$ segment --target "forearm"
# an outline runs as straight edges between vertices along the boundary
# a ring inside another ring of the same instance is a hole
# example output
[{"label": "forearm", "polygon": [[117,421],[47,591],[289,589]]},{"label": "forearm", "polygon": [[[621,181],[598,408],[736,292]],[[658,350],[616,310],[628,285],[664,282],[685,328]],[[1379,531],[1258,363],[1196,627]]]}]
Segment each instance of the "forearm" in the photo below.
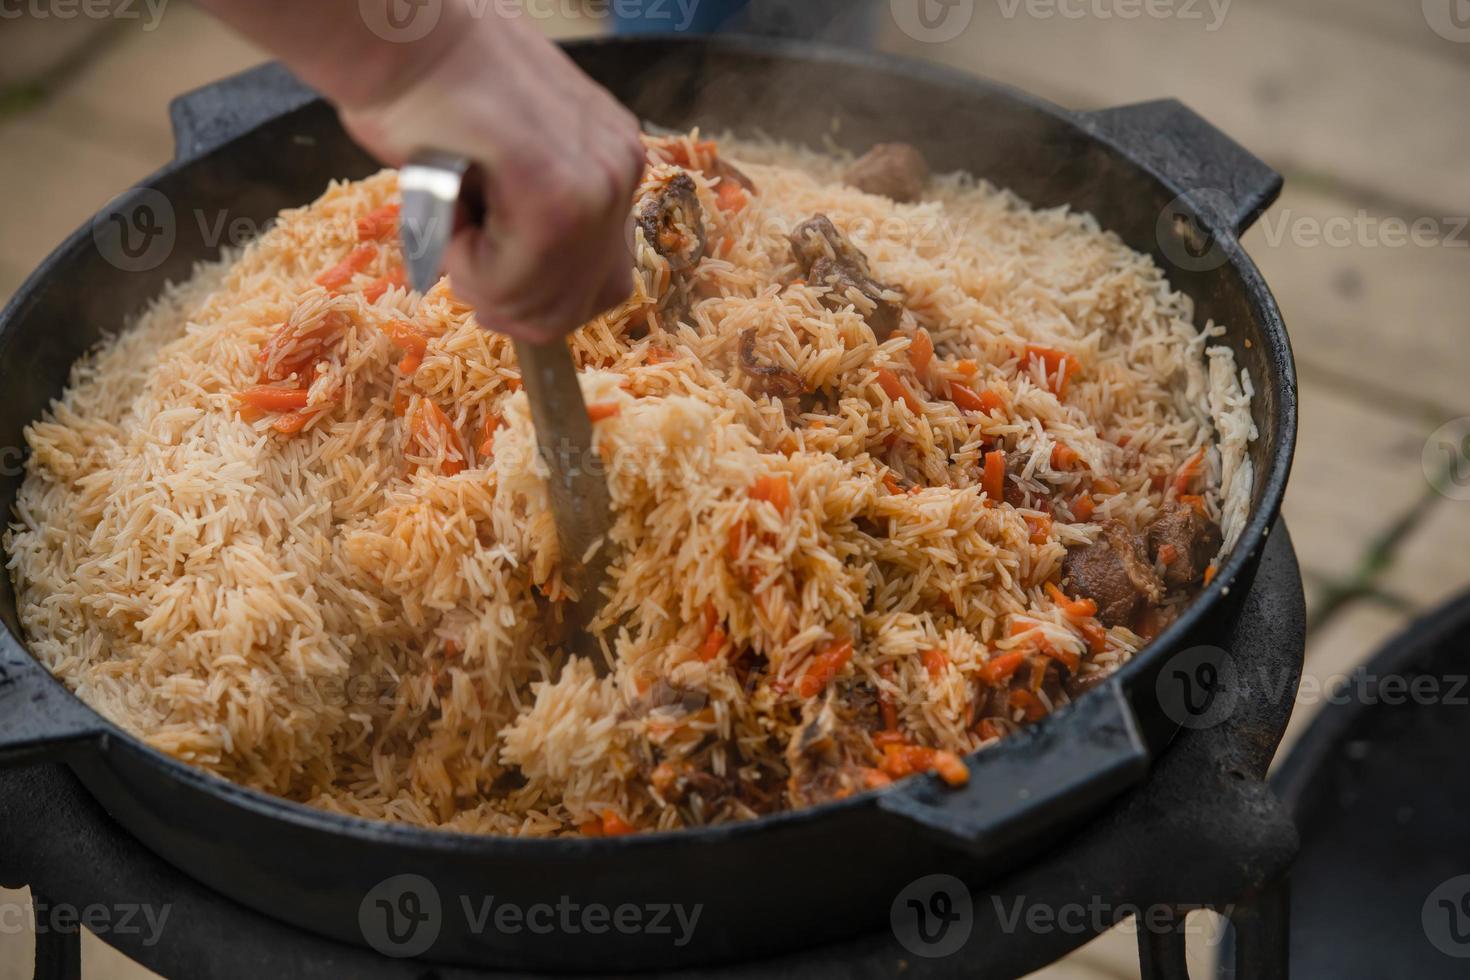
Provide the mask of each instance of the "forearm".
[{"label": "forearm", "polygon": [[[373,31],[358,0],[196,0],[198,4],[274,54],[309,85],[348,110],[372,105],[408,87],[452,46],[466,28],[462,4],[443,4],[432,28],[415,40],[390,40]],[[411,7],[416,17],[430,17],[427,8]],[[393,0],[383,0],[385,12]],[[426,26],[426,20],[412,26]]]}]

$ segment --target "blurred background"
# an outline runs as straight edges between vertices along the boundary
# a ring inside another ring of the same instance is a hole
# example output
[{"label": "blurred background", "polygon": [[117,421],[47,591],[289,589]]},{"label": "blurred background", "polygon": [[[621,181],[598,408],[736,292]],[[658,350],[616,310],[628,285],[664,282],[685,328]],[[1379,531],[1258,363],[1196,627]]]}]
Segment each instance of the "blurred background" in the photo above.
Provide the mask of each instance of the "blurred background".
[{"label": "blurred background", "polygon": [[[833,18],[800,4],[742,28],[823,35],[938,62],[1014,85],[1067,107],[1085,109],[1176,96],[1286,175],[1286,192],[1244,241],[1280,300],[1298,357],[1303,409],[1301,440],[1285,511],[1305,572],[1311,622],[1306,671],[1328,690],[1417,614],[1461,591],[1470,579],[1470,503],[1433,489],[1436,466],[1469,465],[1463,456],[1440,459],[1445,425],[1470,416],[1470,346],[1465,337],[1470,300],[1470,132],[1464,102],[1470,87],[1470,3],[1465,0],[940,0],[920,0],[931,16],[918,18],[913,0],[842,4]],[[51,249],[119,192],[166,162],[173,152],[166,105],[176,95],[266,58],[186,3],[162,1],[0,0],[0,303],[8,297]],[[557,38],[633,28],[613,23],[605,1],[527,0],[510,6]],[[1137,975],[1133,936],[1117,929],[1041,976],[1126,977]],[[30,935],[0,921],[0,980],[30,976]],[[147,976],[95,940],[84,947],[84,974],[93,978]],[[1283,753],[1321,705],[1321,696],[1302,696]],[[712,2],[691,7],[690,29],[713,27],[724,17]],[[25,901],[22,893],[9,892],[0,903]]]}]

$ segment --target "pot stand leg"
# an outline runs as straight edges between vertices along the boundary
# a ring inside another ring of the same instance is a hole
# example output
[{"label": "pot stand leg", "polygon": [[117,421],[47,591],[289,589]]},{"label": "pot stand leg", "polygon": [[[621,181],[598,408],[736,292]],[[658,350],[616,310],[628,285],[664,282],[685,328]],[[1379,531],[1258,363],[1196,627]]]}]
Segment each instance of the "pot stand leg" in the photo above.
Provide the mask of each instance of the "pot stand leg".
[{"label": "pot stand leg", "polygon": [[[37,917],[35,935],[34,980],[80,980],[81,974],[80,957],[80,924],[71,929],[44,928]],[[33,912],[50,907],[54,904],[42,895],[32,891]]]}]

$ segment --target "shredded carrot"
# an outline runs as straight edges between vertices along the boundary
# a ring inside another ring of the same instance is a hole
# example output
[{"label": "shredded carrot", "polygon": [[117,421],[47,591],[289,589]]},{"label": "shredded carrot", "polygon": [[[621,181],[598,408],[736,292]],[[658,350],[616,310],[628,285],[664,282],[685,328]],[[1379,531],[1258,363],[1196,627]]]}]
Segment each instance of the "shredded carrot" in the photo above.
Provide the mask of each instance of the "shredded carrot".
[{"label": "shredded carrot", "polygon": [[655,365],[674,360],[675,356],[673,352],[665,348],[656,345],[652,345],[645,349],[645,363],[651,365]]},{"label": "shredded carrot", "polygon": [[1004,732],[1000,725],[991,718],[981,719],[977,727],[977,734],[983,739],[988,740],[998,738],[1002,736]]},{"label": "shredded carrot", "polygon": [[898,745],[886,745],[884,749],[883,772],[892,778],[900,778],[920,772],[934,771],[950,786],[962,786],[968,782],[969,773],[963,762],[951,752],[918,746]]},{"label": "shredded carrot", "polygon": [[1096,619],[1088,619],[1079,624],[1079,628],[1088,644],[1088,649],[1095,655],[1106,651],[1108,635],[1106,630]]},{"label": "shredded carrot", "polygon": [[246,406],[266,412],[288,412],[304,408],[308,405],[309,391],[304,388],[284,388],[276,386],[260,385],[245,390],[236,394],[236,399]]},{"label": "shredded carrot", "polygon": [[455,476],[466,468],[466,461],[459,435],[448,416],[433,402],[427,399],[420,399],[412,428],[417,442],[421,448],[426,450],[434,444],[436,431],[438,436],[437,441],[446,449],[441,469],[445,476]]},{"label": "shredded carrot", "polygon": [[968,386],[961,384],[951,384],[950,389],[950,401],[963,411],[984,412],[989,411],[984,396],[976,392]]},{"label": "shredded carrot", "polygon": [[716,191],[717,205],[720,210],[727,213],[737,213],[743,209],[747,202],[747,195],[744,189],[732,179],[723,178]]},{"label": "shredded carrot", "polygon": [[1179,556],[1177,547],[1171,543],[1165,543],[1159,547],[1157,554],[1158,561],[1165,566],[1171,565],[1176,561]]},{"label": "shredded carrot", "polygon": [[1071,502],[1071,510],[1078,523],[1085,523],[1090,520],[1095,510],[1095,504],[1091,496],[1087,494],[1081,494]]},{"label": "shredded carrot", "polygon": [[406,375],[412,375],[421,364],[427,349],[429,338],[406,320],[391,318],[383,328],[393,345],[405,353],[399,364],[399,370]]},{"label": "shredded carrot", "polygon": [[931,648],[923,652],[922,657],[924,665],[931,678],[937,680],[943,676],[950,662],[945,653],[941,650]]},{"label": "shredded carrot", "polygon": [[406,288],[405,272],[401,266],[394,266],[386,276],[380,277],[367,286],[363,291],[364,300],[369,303],[375,303],[391,288]]},{"label": "shredded carrot", "polygon": [[630,834],[635,832],[635,828],[612,810],[603,810],[601,816],[601,828],[603,836],[618,836]]},{"label": "shredded carrot", "polygon": [[820,693],[836,676],[853,656],[853,644],[849,637],[829,644],[817,655],[802,677],[797,691],[803,698],[810,698]]},{"label": "shredded carrot", "polygon": [[357,219],[357,233],[360,241],[376,241],[394,234],[398,230],[399,204],[389,204],[374,210]]},{"label": "shredded carrot", "polygon": [[292,374],[303,374],[322,359],[327,350],[351,324],[351,319],[344,311],[332,310],[324,314],[316,324],[309,329],[303,330],[289,323],[282,326],[262,347],[258,354],[258,360],[263,365],[261,381],[282,381]]},{"label": "shredded carrot", "polygon": [[933,358],[935,351],[932,339],[927,330],[921,327],[917,332],[908,353],[910,362],[917,374],[922,377],[926,373]]},{"label": "shredded carrot", "polygon": [[923,405],[904,383],[890,370],[886,368],[879,368],[877,372],[877,379],[880,386],[892,401],[903,401],[914,412],[918,414],[923,412]]},{"label": "shredded carrot", "polygon": [[597,423],[620,415],[621,405],[615,402],[606,402],[604,403],[594,403],[587,406],[587,414],[592,423]]},{"label": "shredded carrot", "polygon": [[495,433],[501,424],[501,420],[495,415],[491,414],[486,416],[482,429],[481,440],[478,447],[479,456],[486,457],[492,456]]},{"label": "shredded carrot", "polygon": [[1025,354],[1028,359],[1038,359],[1042,361],[1048,382],[1054,392],[1059,398],[1065,396],[1069,379],[1080,370],[1080,362],[1072,354],[1041,345],[1027,345]]},{"label": "shredded carrot", "polygon": [[968,377],[972,376],[978,372],[978,365],[973,359],[963,359],[955,363],[955,369],[962,375]]},{"label": "shredded carrot", "polygon": [[1097,612],[1096,602],[1090,598],[1072,599],[1065,595],[1059,587],[1048,581],[1044,586],[1045,590],[1059,609],[1070,618],[1083,619],[1095,616]]},{"label": "shredded carrot", "polygon": [[1103,495],[1115,495],[1121,492],[1121,485],[1115,480],[1108,477],[1097,477],[1093,482],[1093,487],[1096,492]]},{"label": "shredded carrot", "polygon": [[1030,543],[1039,546],[1044,545],[1049,541],[1054,522],[1052,518],[1043,514],[1026,514],[1022,517],[1031,530]]},{"label": "shredded carrot", "polygon": [[1217,572],[1217,566],[1214,564],[1210,564],[1206,569],[1203,576],[1203,583],[1206,587],[1212,582]]},{"label": "shredded carrot", "polygon": [[896,475],[893,471],[889,470],[883,474],[882,481],[886,489],[893,495],[901,495],[904,491]]},{"label": "shredded carrot", "polygon": [[1022,711],[1024,720],[1030,722],[1037,721],[1046,716],[1047,710],[1044,704],[1036,694],[1031,691],[1023,689],[1011,692],[1007,700],[1007,706],[1013,711]]},{"label": "shredded carrot", "polygon": [[1059,471],[1066,471],[1075,469],[1082,465],[1082,459],[1079,453],[1073,448],[1062,443],[1055,443],[1050,460],[1052,468]]},{"label": "shredded carrot", "polygon": [[1005,453],[1000,450],[994,450],[985,454],[981,486],[989,498],[997,503],[1003,501],[1006,472],[1006,462]]},{"label": "shredded carrot", "polygon": [[338,290],[375,259],[378,251],[376,246],[369,244],[358,246],[343,260],[320,274],[314,282],[319,285],[332,290]]},{"label": "shredded carrot", "polygon": [[892,780],[886,773],[879,769],[864,766],[860,771],[863,777],[865,789],[876,789],[890,784]]},{"label": "shredded carrot", "polygon": [[982,682],[991,686],[995,686],[1008,680],[1026,661],[1027,653],[1019,651],[1015,651],[994,657],[981,667],[978,674]]},{"label": "shredded carrot", "polygon": [[708,632],[700,653],[700,660],[707,662],[714,660],[724,648],[727,638],[726,630],[716,625]]},{"label": "shredded carrot", "polygon": [[[881,717],[885,731],[896,733],[898,726],[898,719],[897,710],[889,693],[880,686],[878,696]],[[894,675],[894,668],[892,662],[885,662],[879,666],[878,673],[881,678],[891,681]]]},{"label": "shredded carrot", "polygon": [[1060,663],[1065,666],[1071,675],[1075,676],[1080,668],[1081,662],[1080,656],[1072,650],[1059,648],[1050,642],[1044,640],[1038,644],[1038,651],[1043,655]]},{"label": "shredded carrot", "polygon": [[791,491],[788,477],[784,474],[760,476],[749,491],[751,498],[771,503],[783,517],[787,515],[791,504]]},{"label": "shredded carrot", "polygon": [[1198,473],[1204,458],[1205,450],[1202,446],[1181,467],[1175,476],[1173,482],[1173,487],[1176,493],[1181,495],[1187,492]]},{"label": "shredded carrot", "polygon": [[1195,494],[1181,494],[1178,499],[1182,503],[1192,507],[1201,517],[1206,517],[1205,504],[1203,496]]},{"label": "shredded carrot", "polygon": [[272,430],[285,435],[295,435],[301,431],[316,413],[303,410],[297,410],[278,416],[271,424]]},{"label": "shredded carrot", "polygon": [[747,524],[745,520],[741,520],[732,525],[728,533],[727,550],[729,557],[733,560],[739,559],[744,553],[747,534]]}]

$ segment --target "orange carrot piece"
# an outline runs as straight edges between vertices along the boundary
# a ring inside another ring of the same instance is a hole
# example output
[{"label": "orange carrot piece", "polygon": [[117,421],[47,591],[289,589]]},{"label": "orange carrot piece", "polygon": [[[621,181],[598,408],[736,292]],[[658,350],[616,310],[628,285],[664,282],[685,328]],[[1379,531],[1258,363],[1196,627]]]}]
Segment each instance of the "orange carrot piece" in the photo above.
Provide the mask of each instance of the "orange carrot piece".
[{"label": "orange carrot piece", "polygon": [[725,630],[717,625],[712,628],[706,635],[700,654],[700,659],[705,662],[713,661],[722,650],[727,640],[727,635]]},{"label": "orange carrot piece", "polygon": [[1071,512],[1078,523],[1086,523],[1090,520],[1095,510],[1095,504],[1091,496],[1087,494],[1081,494],[1071,502]]},{"label": "orange carrot piece", "polygon": [[826,688],[853,656],[853,644],[849,637],[829,644],[815,657],[803,675],[798,687],[798,693],[805,698],[813,697]]},{"label": "orange carrot piece", "polygon": [[620,404],[613,402],[606,402],[602,403],[594,403],[587,406],[587,413],[591,422],[596,423],[618,416],[621,410]]},{"label": "orange carrot piece", "polygon": [[973,359],[963,359],[955,363],[955,369],[961,374],[967,377],[971,377],[978,372],[978,365]]},{"label": "orange carrot piece", "polygon": [[978,673],[982,682],[991,686],[995,686],[1008,680],[1023,664],[1026,660],[1027,654],[1019,650],[994,657],[981,667]]},{"label": "orange carrot piece", "polygon": [[981,487],[989,498],[998,504],[1004,500],[1004,489],[1006,474],[1006,464],[1005,453],[999,449],[985,453]]},{"label": "orange carrot piece", "polygon": [[309,391],[304,388],[291,389],[266,385],[258,385],[235,394],[236,399],[249,407],[267,412],[289,412],[304,408],[308,405]]},{"label": "orange carrot piece", "polygon": [[1217,565],[1213,564],[1213,563],[1206,568],[1203,577],[1203,584],[1206,586],[1210,585],[1217,573]]},{"label": "orange carrot piece", "polygon": [[747,534],[747,524],[746,520],[740,520],[731,526],[727,539],[727,553],[732,560],[738,560],[744,553]]},{"label": "orange carrot piece", "polygon": [[1077,468],[1082,464],[1081,456],[1075,449],[1062,443],[1055,443],[1050,459],[1052,468],[1059,471],[1065,471]]},{"label": "orange carrot piece", "polygon": [[887,368],[878,368],[877,379],[880,386],[893,402],[902,401],[916,414],[922,413],[923,405],[896,374]]},{"label": "orange carrot piece", "polygon": [[1049,386],[1059,398],[1064,397],[1069,379],[1080,370],[1080,363],[1074,355],[1052,348],[1041,345],[1028,345],[1025,352],[1027,359],[1038,359],[1042,361]]},{"label": "orange carrot piece", "polygon": [[1030,543],[1037,546],[1044,545],[1049,541],[1054,522],[1052,518],[1043,514],[1026,514],[1023,518],[1031,530]]},{"label": "orange carrot piece", "polygon": [[1004,732],[1000,725],[992,719],[986,718],[980,721],[976,728],[977,733],[981,738],[986,740],[998,738],[1002,736]]},{"label": "orange carrot piece", "polygon": [[360,241],[374,241],[386,238],[397,231],[400,207],[396,204],[389,204],[371,211],[357,219],[357,233]]},{"label": "orange carrot piece", "polygon": [[1159,547],[1157,554],[1158,561],[1166,566],[1173,564],[1179,556],[1177,547],[1171,543],[1166,542]]},{"label": "orange carrot piece", "polygon": [[784,518],[791,507],[791,491],[789,479],[785,474],[760,476],[749,492],[752,499],[770,502]]},{"label": "orange carrot piece", "polygon": [[1011,692],[1007,699],[1007,705],[1013,712],[1018,710],[1023,712],[1023,719],[1028,722],[1038,721],[1046,716],[1047,710],[1044,704],[1036,694],[1031,691],[1023,689]]},{"label": "orange carrot piece", "polygon": [[932,339],[927,330],[921,327],[918,331],[908,353],[909,360],[916,373],[922,377],[927,371],[934,356],[935,350]]},{"label": "orange carrot piece", "polygon": [[[466,461],[459,435],[449,418],[435,403],[427,399],[421,399],[413,426],[415,437],[421,447],[426,449],[434,443],[433,433],[437,430],[441,442],[447,451],[440,470],[447,476],[454,476],[465,469]],[[453,458],[453,454],[457,454],[458,458]]]},{"label": "orange carrot piece", "polygon": [[407,284],[405,270],[400,266],[394,266],[388,274],[375,280],[363,290],[363,295],[366,302],[375,303],[391,288],[405,288]]},{"label": "orange carrot piece", "polygon": [[359,246],[340,262],[320,274],[314,282],[333,291],[339,289],[370,264],[377,255],[377,247],[370,244]]},{"label": "orange carrot piece", "polygon": [[1193,507],[1202,518],[1206,516],[1204,497],[1202,495],[1194,494],[1181,494],[1178,499],[1180,503]]},{"label": "orange carrot piece", "polygon": [[933,750],[931,758],[931,767],[948,786],[959,787],[967,784],[969,780],[969,771],[961,759],[953,753],[945,750]]},{"label": "orange carrot piece", "polygon": [[1098,477],[1093,482],[1093,487],[1096,492],[1103,495],[1115,495],[1121,492],[1121,487],[1119,483],[1111,478],[1107,477]]},{"label": "orange carrot piece", "polygon": [[1095,655],[1104,652],[1107,646],[1108,632],[1096,619],[1088,619],[1079,624],[1079,628],[1088,644],[1089,651]]},{"label": "orange carrot piece", "polygon": [[723,179],[716,190],[717,206],[721,211],[730,214],[737,213],[743,209],[747,202],[747,195],[744,189],[735,181],[727,177]]},{"label": "orange carrot piece", "polygon": [[1045,590],[1059,609],[1066,615],[1072,618],[1083,619],[1095,616],[1097,612],[1097,606],[1094,600],[1088,598],[1072,599],[1065,595],[1059,587],[1048,581],[1044,586]]},{"label": "orange carrot piece", "polygon": [[882,482],[891,495],[902,495],[904,491],[898,480],[896,474],[890,470],[883,473]]},{"label": "orange carrot piece", "polygon": [[635,833],[635,828],[612,810],[603,810],[601,816],[601,830],[603,836],[620,836]]},{"label": "orange carrot piece", "polygon": [[922,654],[923,663],[931,679],[937,680],[943,676],[950,662],[944,651],[932,648],[925,650]]},{"label": "orange carrot piece", "polygon": [[286,413],[279,416],[271,423],[271,428],[275,431],[284,435],[294,435],[300,432],[315,413],[301,410]]},{"label": "orange carrot piece", "polygon": [[982,412],[987,412],[986,401],[982,395],[965,385],[953,383],[950,387],[950,401],[963,411]]},{"label": "orange carrot piece", "polygon": [[1184,463],[1176,474],[1173,481],[1173,487],[1176,493],[1181,495],[1187,492],[1198,473],[1204,458],[1205,450],[1202,446]]}]

